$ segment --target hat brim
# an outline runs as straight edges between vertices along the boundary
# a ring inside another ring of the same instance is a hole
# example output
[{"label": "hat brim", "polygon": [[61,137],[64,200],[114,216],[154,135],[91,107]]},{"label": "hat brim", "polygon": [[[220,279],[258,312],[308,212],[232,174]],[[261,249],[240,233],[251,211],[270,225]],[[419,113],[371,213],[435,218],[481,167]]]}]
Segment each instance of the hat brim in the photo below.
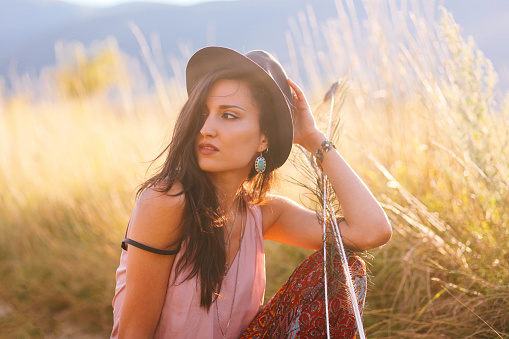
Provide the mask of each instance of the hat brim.
[{"label": "hat brim", "polygon": [[272,95],[273,101],[273,112],[277,127],[278,132],[276,136],[276,140],[270,140],[270,152],[274,151],[275,168],[282,166],[285,162],[290,154],[293,142],[293,124],[289,102],[291,98],[287,98],[281,89],[271,76],[261,67],[258,64],[247,57],[229,48],[213,46],[201,49],[194,54],[189,61],[186,68],[186,83],[188,96],[196,84],[200,79],[210,72],[224,68],[238,68],[248,73],[253,72],[264,84]]}]

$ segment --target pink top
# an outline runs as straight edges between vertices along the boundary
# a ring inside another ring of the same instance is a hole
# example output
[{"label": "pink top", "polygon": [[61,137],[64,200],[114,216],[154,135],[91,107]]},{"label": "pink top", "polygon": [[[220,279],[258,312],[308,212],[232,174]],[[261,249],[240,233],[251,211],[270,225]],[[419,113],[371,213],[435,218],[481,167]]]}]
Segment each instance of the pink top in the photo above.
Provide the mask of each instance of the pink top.
[{"label": "pink top", "polygon": [[[233,294],[237,276],[237,267],[239,267],[238,282],[232,315],[226,338],[239,338],[262,307],[266,283],[265,270],[265,259],[262,229],[262,219],[261,210],[258,205],[248,205],[246,225],[240,256],[240,259],[238,253],[222,284],[218,306],[222,329],[225,331],[230,316]],[[200,292],[199,281],[195,278],[182,282],[182,277],[187,276],[187,270],[182,273],[176,283],[172,284],[175,278],[175,266],[185,249],[184,243],[176,257],[170,276],[170,283],[168,287],[158,325],[156,329],[154,338],[223,338],[219,325],[216,304],[212,304],[208,312],[200,306]],[[126,268],[128,252],[123,250],[120,259],[120,264],[116,272],[116,289],[112,304],[114,309],[114,323],[111,338],[118,338],[118,328],[125,291],[126,279]]]}]

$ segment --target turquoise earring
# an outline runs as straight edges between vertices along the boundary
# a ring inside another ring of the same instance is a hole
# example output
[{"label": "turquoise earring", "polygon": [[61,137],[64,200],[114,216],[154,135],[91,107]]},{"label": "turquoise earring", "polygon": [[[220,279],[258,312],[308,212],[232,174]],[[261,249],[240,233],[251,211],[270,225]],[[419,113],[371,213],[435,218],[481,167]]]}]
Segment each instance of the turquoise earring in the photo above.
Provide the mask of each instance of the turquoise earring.
[{"label": "turquoise earring", "polygon": [[[254,166],[256,171],[260,174],[264,172],[266,168],[266,160],[263,156],[263,152],[256,158]],[[268,151],[268,149],[264,151]]]}]

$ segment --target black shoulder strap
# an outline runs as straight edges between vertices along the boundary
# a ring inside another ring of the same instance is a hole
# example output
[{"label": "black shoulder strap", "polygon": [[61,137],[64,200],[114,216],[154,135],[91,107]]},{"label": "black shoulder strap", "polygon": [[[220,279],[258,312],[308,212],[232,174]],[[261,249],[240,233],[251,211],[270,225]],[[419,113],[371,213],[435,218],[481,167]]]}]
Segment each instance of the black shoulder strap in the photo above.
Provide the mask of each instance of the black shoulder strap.
[{"label": "black shoulder strap", "polygon": [[128,238],[125,238],[122,242],[121,247],[122,249],[127,251],[127,244],[131,245],[143,250],[153,253],[161,255],[175,255],[179,252],[181,247],[179,243],[179,245],[177,249],[173,250],[162,250],[147,246]]}]

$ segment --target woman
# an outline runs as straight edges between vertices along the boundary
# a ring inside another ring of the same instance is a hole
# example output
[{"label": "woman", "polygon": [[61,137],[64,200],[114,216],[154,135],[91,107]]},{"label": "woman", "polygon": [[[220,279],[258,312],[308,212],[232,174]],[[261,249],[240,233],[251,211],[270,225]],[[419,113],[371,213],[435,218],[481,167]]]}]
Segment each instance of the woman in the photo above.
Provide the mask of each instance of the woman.
[{"label": "woman", "polygon": [[[313,287],[310,278],[320,275],[319,254],[314,254],[297,270],[280,292],[261,313],[265,283],[263,238],[311,249],[320,249],[322,245],[322,228],[314,213],[283,197],[267,194],[274,180],[274,171],[287,160],[293,142],[316,154],[322,168],[329,178],[342,205],[344,220],[339,224],[345,244],[354,249],[365,250],[385,244],[391,236],[391,228],[384,212],[369,190],[317,128],[305,96],[297,85],[288,79],[281,65],[267,52],[253,51],[243,55],[224,47],[207,47],[194,54],[187,65],[186,76],[189,97],[177,119],[171,143],[161,155],[167,153],[166,161],[157,174],[143,183],[139,191],[139,198],[127,229],[117,276],[112,337],[137,338],[222,338],[299,336],[304,326],[303,307],[317,299],[323,305],[323,295],[316,294],[308,300]],[[352,255],[352,264],[363,270],[363,263]],[[355,334],[355,325],[351,322],[349,334]],[[319,331],[323,334],[322,320]],[[294,298],[297,289],[300,297]]]}]

